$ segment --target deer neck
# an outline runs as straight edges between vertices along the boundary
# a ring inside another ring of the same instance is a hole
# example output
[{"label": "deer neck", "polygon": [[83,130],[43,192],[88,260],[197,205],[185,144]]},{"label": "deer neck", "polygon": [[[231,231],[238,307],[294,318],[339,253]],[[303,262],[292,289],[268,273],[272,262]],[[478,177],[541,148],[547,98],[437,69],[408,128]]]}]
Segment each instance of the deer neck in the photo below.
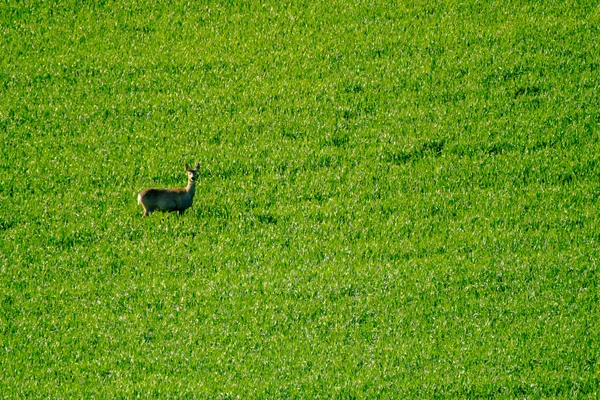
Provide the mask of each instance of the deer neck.
[{"label": "deer neck", "polygon": [[186,188],[186,190],[190,197],[193,197],[195,193],[195,183],[192,179],[188,180],[188,184]]}]

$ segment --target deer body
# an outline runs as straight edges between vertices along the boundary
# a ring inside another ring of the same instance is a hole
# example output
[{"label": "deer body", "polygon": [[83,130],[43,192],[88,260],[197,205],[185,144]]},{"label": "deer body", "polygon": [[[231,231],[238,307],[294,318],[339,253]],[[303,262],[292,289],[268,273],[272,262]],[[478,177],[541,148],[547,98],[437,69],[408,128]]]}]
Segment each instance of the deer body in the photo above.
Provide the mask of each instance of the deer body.
[{"label": "deer body", "polygon": [[185,166],[188,177],[188,184],[186,188],[170,189],[160,189],[152,188],[146,189],[139,193],[138,198],[138,203],[142,205],[144,209],[144,217],[157,210],[159,211],[172,212],[177,211],[181,216],[187,208],[191,207],[195,193],[195,182],[198,174],[199,164],[196,165],[195,169],[191,169],[187,163]]}]

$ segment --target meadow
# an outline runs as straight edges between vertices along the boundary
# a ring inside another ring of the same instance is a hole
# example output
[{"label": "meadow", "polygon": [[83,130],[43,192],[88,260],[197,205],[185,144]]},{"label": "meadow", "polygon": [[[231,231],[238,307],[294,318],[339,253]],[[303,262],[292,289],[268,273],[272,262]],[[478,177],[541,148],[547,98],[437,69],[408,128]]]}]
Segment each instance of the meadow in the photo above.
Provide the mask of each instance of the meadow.
[{"label": "meadow", "polygon": [[[598,398],[600,383],[600,67],[600,6],[597,1],[533,2],[420,1],[197,1],[27,1],[0,1],[0,396],[4,398],[480,398]],[[200,162],[200,172],[193,207],[183,215],[156,213],[144,219],[136,195],[146,187],[183,187],[186,183],[184,164]]]}]

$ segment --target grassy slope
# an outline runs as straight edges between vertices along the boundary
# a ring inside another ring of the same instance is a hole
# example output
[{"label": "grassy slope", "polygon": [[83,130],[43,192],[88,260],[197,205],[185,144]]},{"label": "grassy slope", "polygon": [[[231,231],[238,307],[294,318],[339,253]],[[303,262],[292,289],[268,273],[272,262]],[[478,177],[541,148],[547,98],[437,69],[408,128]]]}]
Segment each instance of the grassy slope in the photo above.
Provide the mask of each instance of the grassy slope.
[{"label": "grassy slope", "polygon": [[[433,8],[429,3],[335,2],[286,5],[232,2],[143,7],[135,4],[0,5],[0,140],[0,365],[0,393],[44,396],[147,393],[280,397],[405,395],[594,397],[599,384],[598,259],[599,205],[598,6],[587,4],[526,5],[506,3],[501,7],[446,1]],[[178,186],[186,182],[182,163],[201,161],[202,176],[193,208],[183,218],[160,214],[143,220],[134,195],[147,185]]]}]

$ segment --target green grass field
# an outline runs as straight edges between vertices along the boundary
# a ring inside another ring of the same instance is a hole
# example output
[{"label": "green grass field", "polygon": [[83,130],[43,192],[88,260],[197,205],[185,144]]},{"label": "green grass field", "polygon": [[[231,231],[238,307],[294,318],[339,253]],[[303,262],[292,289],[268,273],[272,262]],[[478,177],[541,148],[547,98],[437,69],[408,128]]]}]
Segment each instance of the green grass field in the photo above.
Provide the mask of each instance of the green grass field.
[{"label": "green grass field", "polygon": [[[4,1],[0,1],[0,392],[2,398],[178,397],[221,398],[597,398],[600,394],[600,7],[597,1],[534,2],[418,1],[178,1],[168,5],[158,1]],[[185,187],[184,163],[201,163],[194,206],[183,215],[156,213],[145,219],[135,196],[146,187]]]}]

